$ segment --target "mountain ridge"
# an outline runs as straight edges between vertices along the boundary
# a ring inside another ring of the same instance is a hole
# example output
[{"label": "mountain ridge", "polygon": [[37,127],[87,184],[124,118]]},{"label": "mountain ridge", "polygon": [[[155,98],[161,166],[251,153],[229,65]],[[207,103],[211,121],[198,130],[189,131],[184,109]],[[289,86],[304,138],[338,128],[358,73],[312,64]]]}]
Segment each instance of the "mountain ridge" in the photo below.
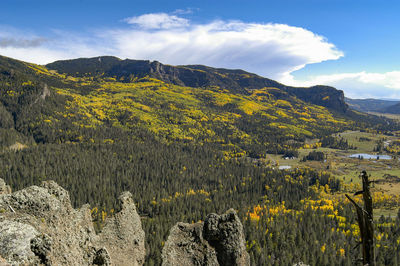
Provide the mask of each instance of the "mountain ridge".
[{"label": "mountain ridge", "polygon": [[345,100],[348,105],[352,109],[363,112],[381,112],[386,113],[385,109],[390,107],[396,104],[396,103],[400,103],[400,101],[396,100],[387,100],[370,98],[366,99],[355,99],[347,98],[346,96]]},{"label": "mountain ridge", "polygon": [[141,60],[134,60],[128,59],[122,60],[116,57],[103,56],[102,57],[71,59],[73,60],[60,60],[46,65],[47,68],[78,77],[89,75],[98,74],[108,77],[114,77],[118,80],[128,81],[132,79],[131,75],[141,78],[148,76],[154,78],[167,82],[182,86],[197,87],[218,86],[231,91],[247,94],[249,90],[260,89],[266,87],[272,87],[280,89],[305,101],[332,109],[343,113],[348,109],[344,99],[343,91],[337,90],[333,87],[320,85],[313,86],[308,88],[287,86],[276,81],[253,74],[240,69],[232,69],[216,68],[200,65],[185,65],[173,66],[163,64],[157,61]]},{"label": "mountain ridge", "polygon": [[394,104],[384,108],[380,109],[380,112],[384,113],[395,114],[400,114],[400,101]]},{"label": "mountain ridge", "polygon": [[145,60],[124,60],[107,56],[59,61],[43,66],[24,62],[5,57],[0,57],[0,86],[2,90],[0,97],[0,123],[1,147],[10,147],[17,142],[27,146],[31,143],[108,142],[122,141],[125,136],[142,140],[153,138],[163,142],[172,142],[177,140],[199,144],[212,143],[231,156],[242,156],[246,154],[257,159],[267,152],[283,154],[287,151],[301,147],[306,138],[315,138],[326,134],[348,129],[382,126],[393,126],[382,119],[351,111],[344,102],[343,92],[327,86],[315,86],[308,88],[289,87],[272,80],[240,70],[218,69],[200,65],[175,67]]}]

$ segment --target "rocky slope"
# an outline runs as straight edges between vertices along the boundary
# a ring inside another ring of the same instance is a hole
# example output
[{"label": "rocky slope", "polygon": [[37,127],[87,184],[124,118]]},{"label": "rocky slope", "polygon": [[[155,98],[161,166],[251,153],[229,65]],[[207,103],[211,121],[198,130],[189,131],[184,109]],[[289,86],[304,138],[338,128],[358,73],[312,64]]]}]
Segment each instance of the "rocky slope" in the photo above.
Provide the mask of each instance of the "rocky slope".
[{"label": "rocky slope", "polygon": [[[125,192],[119,197],[120,209],[113,217],[107,219],[101,232],[96,234],[92,221],[89,206],[85,205],[78,209],[72,208],[68,192],[52,181],[43,182],[41,186],[32,186],[13,193],[1,178],[0,181],[0,265],[143,265],[145,258],[145,237],[137,211],[130,192]],[[189,224],[179,223],[172,228],[162,253],[163,265],[249,265],[249,255],[246,250],[243,227],[235,211],[231,209],[222,215],[209,214],[203,223]]]}]

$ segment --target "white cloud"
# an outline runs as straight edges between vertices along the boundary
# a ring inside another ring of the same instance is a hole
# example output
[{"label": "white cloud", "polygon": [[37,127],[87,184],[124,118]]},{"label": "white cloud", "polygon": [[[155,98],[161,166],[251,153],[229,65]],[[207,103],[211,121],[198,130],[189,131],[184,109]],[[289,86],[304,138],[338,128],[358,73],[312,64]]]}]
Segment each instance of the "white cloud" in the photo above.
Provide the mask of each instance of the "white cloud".
[{"label": "white cloud", "polygon": [[[110,30],[105,34],[115,41],[115,48],[122,57],[157,60],[171,64],[202,64],[219,67],[232,68],[240,68],[279,80],[310,63],[317,63],[328,60],[335,60],[343,56],[343,53],[321,36],[302,28],[279,24],[246,23],[238,21],[215,21],[204,24],[192,24],[187,21],[177,22],[175,27],[171,21],[176,21],[176,17],[165,14],[148,14],[139,17],[135,17],[134,21],[141,24],[142,28],[118,30]],[[162,26],[165,20],[167,26]],[[147,30],[151,28],[159,30]]]},{"label": "white cloud", "polygon": [[198,11],[201,9],[197,8],[187,8],[185,9],[177,9],[172,13],[175,14],[183,15],[186,14],[192,14],[196,11]]},{"label": "white cloud", "polygon": [[303,28],[280,24],[248,23],[240,21],[228,21],[218,20],[205,23],[195,23],[181,16],[191,10],[178,10],[171,14],[162,13],[148,14],[128,18],[124,20],[129,27],[124,27],[77,33],[75,32],[53,31],[44,36],[40,36],[12,28],[0,27],[0,54],[23,60],[42,64],[62,59],[108,55],[113,55],[123,58],[157,60],[167,64],[179,65],[186,64],[201,64],[234,69],[238,68],[277,80],[288,85],[305,86],[320,84],[331,85],[344,90],[346,95],[354,98],[377,97],[393,97],[400,98],[400,71],[395,71],[384,73],[370,73],[366,72],[352,73],[344,73],[311,77],[306,80],[298,80],[293,77],[293,72],[303,68],[309,64],[318,63],[329,60],[336,60],[344,56],[343,52],[338,49],[324,37]]},{"label": "white cloud", "polygon": [[105,47],[106,39],[98,39],[93,33],[89,36],[76,33],[70,33],[58,30],[54,30],[47,35],[51,36],[39,36],[28,31],[24,31],[11,27],[0,26],[0,55],[2,55],[29,62],[40,64],[45,64],[59,60],[81,57],[92,57],[106,54],[115,51],[106,46]]},{"label": "white cloud", "polygon": [[[131,17],[124,20],[129,24],[136,25],[144,29],[169,29],[188,26],[189,22],[188,20],[174,15],[169,15],[165,13],[149,13],[151,14],[146,14],[139,16]],[[184,12],[184,10],[180,10],[179,12]]]},{"label": "white cloud", "polygon": [[319,84],[329,85],[343,90],[346,96],[352,98],[387,98],[400,99],[400,71],[394,71],[383,73],[374,73],[362,71],[357,73],[344,73],[325,75],[313,76],[306,79],[308,80],[297,80],[292,77],[286,80],[287,84],[298,86],[309,86]]},{"label": "white cloud", "polygon": [[[169,64],[203,64],[216,67],[239,68],[271,78],[281,80],[289,76],[291,72],[302,68],[308,64],[337,59],[343,56],[343,53],[323,37],[303,28],[279,24],[246,23],[239,21],[214,21],[207,23],[194,23],[180,16],[163,13],[154,13],[128,18],[123,21],[132,26],[117,29],[99,30],[94,32],[70,33],[55,31],[51,37],[45,36],[48,41],[33,49],[11,47],[0,47],[0,53],[23,60],[33,61],[37,63],[47,63],[57,59],[103,55],[114,55],[124,58],[157,60]],[[18,39],[21,36],[10,36]],[[32,40],[38,36],[30,36]],[[10,35],[15,31],[9,30]]]}]

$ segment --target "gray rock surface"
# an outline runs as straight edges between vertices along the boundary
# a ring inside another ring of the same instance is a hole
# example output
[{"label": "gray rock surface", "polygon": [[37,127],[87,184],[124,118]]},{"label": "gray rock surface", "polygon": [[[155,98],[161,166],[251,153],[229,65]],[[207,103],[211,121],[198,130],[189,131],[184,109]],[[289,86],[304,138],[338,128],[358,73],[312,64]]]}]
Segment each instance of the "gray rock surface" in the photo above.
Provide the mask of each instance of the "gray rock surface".
[{"label": "gray rock surface", "polygon": [[14,221],[10,221],[6,220],[0,222],[0,253],[2,257],[12,264],[19,264],[26,263],[33,264],[39,262],[35,255],[30,248],[30,241],[36,237],[39,233],[35,228],[29,225]]},{"label": "gray rock surface", "polygon": [[205,241],[202,235],[202,223],[191,224],[183,223],[178,223],[170,230],[170,234],[166,242],[162,252],[162,261],[164,266],[185,265],[208,265],[210,266],[219,265],[217,259],[217,255],[213,247],[210,246],[207,241]]},{"label": "gray rock surface", "polygon": [[163,265],[167,266],[180,265],[250,265],[250,258],[245,246],[245,237],[243,231],[243,227],[235,211],[232,208],[222,215],[214,214],[209,214],[203,223],[190,224],[180,223],[176,224],[171,230],[162,252],[162,257]]},{"label": "gray rock surface", "polygon": [[[12,265],[142,265],[144,261],[144,233],[141,227],[140,219],[130,194],[125,193],[121,196],[122,206],[121,211],[113,218],[106,222],[105,230],[100,235],[96,234],[93,225],[89,206],[85,205],[78,209],[72,208],[68,192],[54,182],[48,181],[39,186],[32,186],[10,194],[0,194],[0,257]],[[130,261],[120,259],[129,257]],[[128,252],[121,254],[117,252]]]},{"label": "gray rock surface", "polygon": [[119,198],[119,203],[121,207],[121,210],[115,214],[113,218],[107,219],[100,235],[100,244],[106,247],[110,255],[112,261],[114,265],[143,265],[145,258],[145,234],[142,228],[140,217],[138,214],[130,192],[123,192]]},{"label": "gray rock surface", "polygon": [[4,180],[0,178],[0,195],[3,194],[10,194],[11,192],[11,190],[10,186],[7,185]]},{"label": "gray rock surface", "polygon": [[208,215],[204,222],[203,231],[204,238],[214,247],[217,253],[218,261],[220,265],[250,265],[250,257],[246,250],[245,242],[245,238],[242,225],[239,218],[234,210],[230,209],[224,215],[212,214]]},{"label": "gray rock surface", "polygon": [[111,259],[109,254],[106,248],[102,248],[98,250],[97,249],[93,263],[94,265],[98,265],[107,266],[111,265]]},{"label": "gray rock surface", "polygon": [[41,264],[47,265],[51,265],[49,257],[51,251],[52,245],[52,240],[49,236],[45,234],[40,234],[42,235],[38,235],[30,240],[30,249],[39,260]]},{"label": "gray rock surface", "polygon": [[309,265],[302,262],[298,262],[294,264],[292,265],[294,266],[309,266]]}]

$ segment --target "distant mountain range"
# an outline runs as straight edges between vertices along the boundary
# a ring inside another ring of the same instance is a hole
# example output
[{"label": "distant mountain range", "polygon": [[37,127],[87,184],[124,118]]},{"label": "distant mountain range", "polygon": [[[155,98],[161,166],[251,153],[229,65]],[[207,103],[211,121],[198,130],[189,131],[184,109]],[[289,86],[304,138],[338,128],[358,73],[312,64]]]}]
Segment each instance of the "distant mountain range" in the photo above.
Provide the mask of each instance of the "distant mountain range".
[{"label": "distant mountain range", "polygon": [[400,114],[400,102],[396,102],[396,104],[392,105],[389,106],[381,110],[380,112],[384,113],[395,114]]},{"label": "distant mountain range", "polygon": [[369,98],[371,99],[355,99],[347,98],[346,96],[345,101],[349,106],[352,109],[359,111],[368,113],[369,112],[385,113],[398,114],[400,113],[400,101],[396,100],[391,100],[375,99]]}]

